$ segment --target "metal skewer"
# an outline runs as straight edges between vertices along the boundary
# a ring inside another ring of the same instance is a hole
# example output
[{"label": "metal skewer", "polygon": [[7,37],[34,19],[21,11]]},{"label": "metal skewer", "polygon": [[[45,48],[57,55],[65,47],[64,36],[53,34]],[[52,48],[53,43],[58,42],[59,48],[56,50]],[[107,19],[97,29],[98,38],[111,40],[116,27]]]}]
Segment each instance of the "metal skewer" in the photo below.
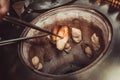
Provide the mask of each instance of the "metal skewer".
[{"label": "metal skewer", "polygon": [[8,22],[22,26],[28,27],[38,30],[42,32],[47,33],[51,35],[52,35],[62,38],[62,37],[49,31],[42,29],[39,27],[35,25],[22,20],[14,17],[6,16],[2,19],[5,21],[9,21]]},{"label": "metal skewer", "polygon": [[18,42],[23,41],[30,39],[36,38],[40,38],[48,35],[49,34],[43,34],[41,35],[29,37],[25,37],[13,39],[8,40],[0,41],[0,46],[3,46],[11,44]]}]

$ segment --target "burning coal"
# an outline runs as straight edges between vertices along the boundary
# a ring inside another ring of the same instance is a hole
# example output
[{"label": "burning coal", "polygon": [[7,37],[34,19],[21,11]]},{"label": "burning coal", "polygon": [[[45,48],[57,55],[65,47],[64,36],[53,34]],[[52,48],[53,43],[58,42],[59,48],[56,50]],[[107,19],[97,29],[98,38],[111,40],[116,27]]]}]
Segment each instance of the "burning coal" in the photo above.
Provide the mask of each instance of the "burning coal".
[{"label": "burning coal", "polygon": [[[74,65],[76,69],[78,69],[78,65],[82,67],[86,66],[92,62],[92,61],[97,58],[93,56],[98,56],[104,49],[105,46],[103,34],[102,30],[97,26],[90,22],[88,22],[85,20],[81,18],[79,19],[68,19],[61,21],[57,21],[54,23],[50,25],[45,26],[45,29],[47,29],[53,33],[58,35],[62,37],[62,38],[56,36],[50,35],[46,37],[44,37],[40,39],[36,39],[32,40],[31,45],[29,56],[30,56],[30,61],[35,69],[42,71],[46,73],[60,73],[62,72],[58,70],[61,69],[61,67],[64,67],[72,64],[73,65]],[[58,71],[56,72],[57,69]]]}]

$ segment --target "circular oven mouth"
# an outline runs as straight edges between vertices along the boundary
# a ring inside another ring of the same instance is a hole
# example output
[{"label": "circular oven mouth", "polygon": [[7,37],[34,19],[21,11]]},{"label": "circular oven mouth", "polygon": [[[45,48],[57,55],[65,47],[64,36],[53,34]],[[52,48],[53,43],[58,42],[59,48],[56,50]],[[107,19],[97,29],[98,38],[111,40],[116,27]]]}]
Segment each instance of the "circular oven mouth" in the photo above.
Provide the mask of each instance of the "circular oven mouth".
[{"label": "circular oven mouth", "polygon": [[[57,43],[53,41],[53,36],[47,36],[40,38],[28,40],[24,42],[21,42],[20,46],[19,44],[19,52],[20,58],[25,65],[34,72],[44,76],[56,77],[57,76],[66,76],[72,74],[74,74],[85,71],[86,70],[93,66],[102,59],[102,58],[106,53],[109,47],[111,41],[112,35],[112,30],[111,25],[107,18],[102,14],[95,10],[88,8],[77,6],[66,6],[54,9],[53,9],[39,16],[32,21],[32,23],[40,27],[49,31],[53,31],[54,33],[54,28],[57,27],[61,27],[68,26],[69,38],[67,42],[69,42],[71,46],[70,50],[67,52],[64,50],[58,50],[57,45]],[[36,30],[30,28],[26,28],[22,34],[21,36],[27,36],[25,37],[32,36],[44,34]],[[81,32],[79,36],[82,39],[78,42],[75,42],[72,32]],[[38,62],[40,66],[36,66],[34,62]],[[71,30],[77,29],[77,31],[73,31]]]}]

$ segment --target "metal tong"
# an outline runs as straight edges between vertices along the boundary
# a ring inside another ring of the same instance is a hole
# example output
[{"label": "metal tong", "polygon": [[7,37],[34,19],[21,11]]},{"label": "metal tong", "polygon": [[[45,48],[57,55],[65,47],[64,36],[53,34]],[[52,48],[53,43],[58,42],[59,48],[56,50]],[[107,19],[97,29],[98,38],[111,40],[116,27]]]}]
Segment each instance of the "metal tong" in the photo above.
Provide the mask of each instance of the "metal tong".
[{"label": "metal tong", "polygon": [[27,40],[30,39],[43,37],[48,35],[52,35],[57,36],[61,38],[60,36],[49,31],[42,29],[39,27],[33,24],[29,23],[17,18],[8,16],[6,16],[2,19],[5,21],[15,24],[20,25],[20,28],[22,26],[29,27],[33,29],[39,30],[40,31],[44,33],[48,33],[46,34],[35,36],[29,37],[25,37],[13,39],[8,40],[0,41],[0,46],[2,46],[15,43],[21,41]]},{"label": "metal tong", "polygon": [[62,37],[49,31],[43,29],[35,25],[22,20],[14,17],[6,16],[2,19],[5,21],[15,24],[20,25],[20,27],[23,26],[32,28],[38,30],[42,32],[47,33],[51,35],[53,35],[61,38]]},{"label": "metal tong", "polygon": [[49,35],[47,34],[41,34],[43,35],[39,35],[30,37],[24,37],[13,39],[8,40],[0,41],[0,46],[3,46],[16,43],[22,41],[29,40],[27,39],[39,38]]}]

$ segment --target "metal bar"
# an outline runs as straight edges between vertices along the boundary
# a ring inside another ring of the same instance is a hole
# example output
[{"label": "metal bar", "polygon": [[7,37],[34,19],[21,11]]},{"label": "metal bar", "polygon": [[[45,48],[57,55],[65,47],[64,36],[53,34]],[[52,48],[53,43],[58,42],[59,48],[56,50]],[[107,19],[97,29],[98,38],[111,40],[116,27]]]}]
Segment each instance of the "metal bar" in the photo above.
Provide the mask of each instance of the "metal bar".
[{"label": "metal bar", "polygon": [[42,32],[47,33],[51,35],[53,35],[61,38],[62,37],[58,35],[46,30],[42,29],[39,27],[35,25],[22,20],[14,17],[6,16],[2,19],[5,21],[7,21],[11,23],[23,26],[32,28],[38,30]]},{"label": "metal bar", "polygon": [[18,42],[23,41],[30,39],[36,38],[40,38],[48,35],[49,34],[43,34],[41,35],[29,37],[24,37],[13,39],[8,40],[0,41],[0,46],[3,46],[11,44]]}]

